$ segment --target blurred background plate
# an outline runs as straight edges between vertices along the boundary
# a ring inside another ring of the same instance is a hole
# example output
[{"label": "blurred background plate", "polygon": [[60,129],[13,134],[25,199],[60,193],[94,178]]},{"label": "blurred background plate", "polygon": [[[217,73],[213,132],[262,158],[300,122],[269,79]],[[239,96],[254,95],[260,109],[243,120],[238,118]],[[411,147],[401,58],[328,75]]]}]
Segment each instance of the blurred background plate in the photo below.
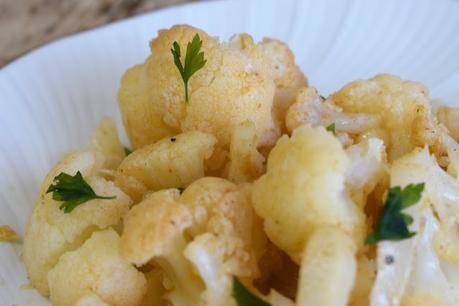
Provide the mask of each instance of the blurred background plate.
[{"label": "blurred background plate", "polygon": [[[450,104],[459,104],[459,1],[448,0],[440,1],[395,0],[375,1],[359,0],[351,1],[335,0],[279,1],[222,1],[202,2],[165,9],[56,41],[34,51],[6,66],[0,72],[0,224],[10,224],[22,237],[30,209],[36,196],[40,182],[51,167],[67,150],[84,146],[93,127],[105,116],[113,116],[121,127],[116,98],[120,77],[127,68],[144,60],[149,52],[148,43],[158,30],[179,23],[187,23],[201,28],[224,39],[237,32],[248,32],[258,39],[268,36],[286,41],[294,51],[297,61],[313,85],[318,87],[323,94],[329,94],[351,80],[370,77],[377,73],[385,72],[397,74],[404,78],[422,82],[430,88],[432,97],[441,99]],[[0,243],[0,305],[48,305],[34,290],[22,285],[27,284],[25,271],[19,258],[20,244]]]}]

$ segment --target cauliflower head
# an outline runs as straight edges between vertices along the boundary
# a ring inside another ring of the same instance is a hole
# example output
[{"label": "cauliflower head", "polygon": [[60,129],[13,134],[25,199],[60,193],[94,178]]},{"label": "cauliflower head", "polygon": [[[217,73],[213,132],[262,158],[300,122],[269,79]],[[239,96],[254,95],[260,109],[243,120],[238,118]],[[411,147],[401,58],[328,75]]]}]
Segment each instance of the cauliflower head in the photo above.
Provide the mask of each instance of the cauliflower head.
[{"label": "cauliflower head", "polygon": [[72,306],[77,302],[81,305],[88,304],[91,300],[105,303],[114,306],[134,306],[139,305],[146,290],[146,281],[144,275],[138,271],[119,254],[118,247],[120,238],[112,228],[104,231],[95,232],[81,247],[74,251],[68,252],[61,256],[57,264],[50,271],[48,275],[50,291],[50,299],[53,305]]},{"label": "cauliflower head", "polygon": [[[33,209],[27,225],[24,239],[23,258],[31,284],[44,295],[48,295],[49,291],[47,275],[49,270],[55,265],[62,254],[76,249],[96,230],[118,225],[132,203],[129,197],[120,190],[114,183],[99,176],[99,172],[104,164],[105,159],[99,152],[91,151],[69,153],[52,169],[44,180],[40,188],[40,193]],[[115,199],[106,200],[96,199],[88,201],[78,206],[70,213],[65,213],[59,209],[60,203],[52,199],[52,195],[45,193],[55,176],[62,172],[73,175],[79,170],[84,178],[97,194],[104,196],[116,196]]]},{"label": "cauliflower head", "polygon": [[[229,44],[220,44],[216,38],[210,36],[201,30],[185,25],[178,25],[166,30],[161,30],[151,44],[151,54],[144,64],[135,67],[128,71],[123,78],[119,92],[119,103],[126,129],[134,148],[153,143],[164,137],[187,131],[197,130],[215,135],[220,145],[229,146],[232,128],[244,121],[249,120],[255,123],[257,134],[261,144],[273,143],[279,133],[271,112],[276,85],[268,70],[241,50]],[[202,40],[202,49],[207,63],[189,81],[189,104],[184,103],[184,85],[170,51],[172,45],[176,40],[183,50],[196,33]]]},{"label": "cauliflower head", "polygon": [[339,227],[356,239],[363,241],[363,214],[347,195],[345,183],[346,171],[351,163],[340,143],[332,134],[321,127],[313,128],[305,125],[296,129],[290,138],[286,136],[281,138],[271,152],[268,160],[267,173],[256,181],[253,186],[252,199],[256,213],[263,218],[265,231],[268,236],[276,245],[289,254],[292,259],[299,263],[307,239],[317,227],[326,225]]},{"label": "cauliflower head", "polygon": [[155,191],[161,189],[175,187],[184,187],[205,174],[205,161],[211,157],[216,140],[212,135],[196,131],[191,131],[172,137],[165,138],[155,143],[143,147],[133,152],[124,159],[118,168],[115,175],[117,184],[137,202],[140,200],[147,190],[151,190]]}]

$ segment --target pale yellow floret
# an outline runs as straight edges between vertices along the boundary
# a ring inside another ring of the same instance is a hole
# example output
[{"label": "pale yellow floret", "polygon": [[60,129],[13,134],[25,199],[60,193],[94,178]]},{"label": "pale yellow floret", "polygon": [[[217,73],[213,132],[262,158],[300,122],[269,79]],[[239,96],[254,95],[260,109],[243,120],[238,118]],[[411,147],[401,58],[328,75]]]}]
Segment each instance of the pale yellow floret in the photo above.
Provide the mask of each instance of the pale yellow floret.
[{"label": "pale yellow floret", "polygon": [[[144,275],[138,271],[120,255],[118,250],[119,236],[113,229],[103,231],[95,232],[81,247],[74,251],[68,252],[62,255],[55,267],[51,269],[48,275],[50,291],[50,299],[53,305],[66,306],[74,306],[76,302],[83,306],[81,298],[86,297],[86,301],[98,299],[107,305],[116,306],[139,306],[146,289],[146,281]],[[87,296],[93,294],[92,298]]]},{"label": "pale yellow floret", "polygon": [[[128,210],[131,204],[130,198],[111,182],[97,175],[105,161],[98,152],[87,152],[80,152],[70,153],[51,170],[42,184],[39,196],[34,206],[26,228],[23,252],[23,258],[31,284],[43,294],[48,295],[48,288],[47,273],[57,262],[60,256],[66,252],[77,248],[96,230],[118,225],[121,219]],[[71,213],[64,213],[59,207],[62,203],[52,199],[52,195],[45,192],[57,174],[64,172],[73,176],[77,171],[81,171],[83,177],[98,195],[105,196],[115,196],[115,199],[96,199],[88,201],[78,206]]]}]

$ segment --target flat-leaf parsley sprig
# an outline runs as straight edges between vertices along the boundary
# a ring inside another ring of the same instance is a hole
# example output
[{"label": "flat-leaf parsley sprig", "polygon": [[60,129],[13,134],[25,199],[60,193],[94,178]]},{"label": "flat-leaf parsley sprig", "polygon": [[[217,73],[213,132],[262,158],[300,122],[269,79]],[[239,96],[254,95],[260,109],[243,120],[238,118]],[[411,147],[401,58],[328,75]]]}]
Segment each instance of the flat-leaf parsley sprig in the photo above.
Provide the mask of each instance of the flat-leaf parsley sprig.
[{"label": "flat-leaf parsley sprig", "polygon": [[171,52],[173,56],[174,62],[179,71],[184,83],[185,93],[185,102],[187,105],[189,101],[188,90],[188,83],[193,74],[202,68],[203,68],[207,61],[204,57],[204,53],[200,51],[202,45],[202,41],[197,33],[192,40],[193,41],[188,42],[186,52],[184,64],[182,64],[181,59],[181,51],[180,46],[175,40]]},{"label": "flat-leaf parsley sprig", "polygon": [[57,201],[61,201],[60,209],[67,213],[71,212],[77,206],[87,201],[94,199],[113,199],[117,196],[101,196],[97,195],[88,183],[83,178],[79,170],[74,176],[68,174],[63,172],[56,176],[46,192],[47,193],[52,193],[52,198]]},{"label": "flat-leaf parsley sprig", "polygon": [[384,240],[390,240],[395,241],[409,238],[415,235],[415,232],[409,232],[408,225],[412,224],[413,218],[409,215],[402,213],[402,210],[407,208],[417,203],[421,198],[424,187],[424,183],[419,184],[409,184],[403,190],[399,186],[390,188],[383,210],[376,227],[372,233],[368,237],[365,242],[367,244],[372,244]]},{"label": "flat-leaf parsley sprig", "polygon": [[232,294],[235,300],[236,300],[237,306],[272,306],[249,291],[240,281],[237,277],[233,277],[233,287]]}]

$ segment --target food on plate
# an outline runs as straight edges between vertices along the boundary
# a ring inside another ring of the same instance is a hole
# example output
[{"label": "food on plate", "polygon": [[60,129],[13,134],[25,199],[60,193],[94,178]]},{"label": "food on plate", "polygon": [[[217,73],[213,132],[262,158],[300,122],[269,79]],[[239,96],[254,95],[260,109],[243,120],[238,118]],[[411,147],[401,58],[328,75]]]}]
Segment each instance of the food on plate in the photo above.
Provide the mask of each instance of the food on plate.
[{"label": "food on plate", "polygon": [[10,226],[6,225],[0,225],[0,241],[15,241],[19,238],[18,237],[16,233]]},{"label": "food on plate", "polygon": [[[184,24],[160,31],[150,45],[151,53],[144,62],[129,69],[122,78],[119,91],[119,106],[132,151],[123,147],[114,122],[106,117],[95,129],[86,148],[68,153],[45,177],[30,216],[24,239],[23,258],[31,284],[55,305],[168,306],[360,306],[459,305],[459,129],[456,122],[459,117],[459,109],[441,106],[434,111],[426,88],[421,84],[383,73],[368,80],[353,81],[326,98],[311,86],[296,64],[288,45],[276,40],[264,39],[257,44],[249,34],[236,34],[227,42],[222,42],[199,29]],[[0,226],[0,239],[11,231]]]}]

